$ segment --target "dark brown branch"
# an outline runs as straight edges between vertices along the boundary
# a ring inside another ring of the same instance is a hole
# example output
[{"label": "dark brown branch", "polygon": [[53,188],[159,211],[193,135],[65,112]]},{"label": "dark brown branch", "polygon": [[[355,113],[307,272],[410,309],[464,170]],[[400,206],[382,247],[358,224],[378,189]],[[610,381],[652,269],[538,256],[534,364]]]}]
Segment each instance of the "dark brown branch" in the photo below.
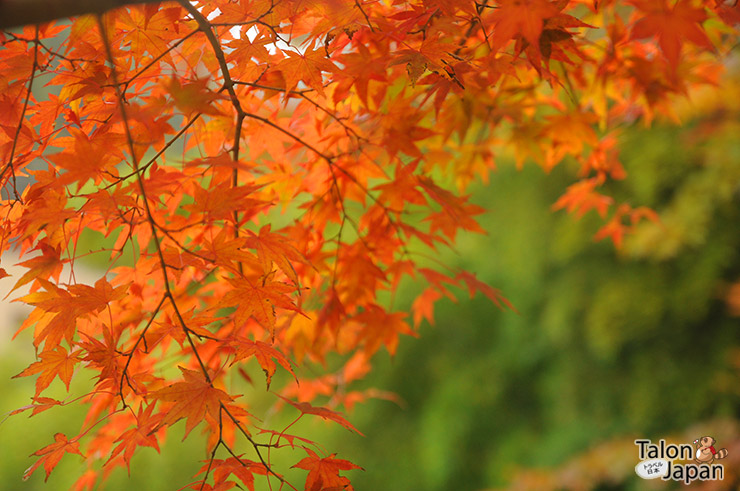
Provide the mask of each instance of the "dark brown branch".
[{"label": "dark brown branch", "polygon": [[158,3],[157,0],[1,0],[0,5],[0,29],[5,29],[27,25],[40,24],[57,19],[88,14],[101,14],[107,11],[129,5],[152,3]]}]

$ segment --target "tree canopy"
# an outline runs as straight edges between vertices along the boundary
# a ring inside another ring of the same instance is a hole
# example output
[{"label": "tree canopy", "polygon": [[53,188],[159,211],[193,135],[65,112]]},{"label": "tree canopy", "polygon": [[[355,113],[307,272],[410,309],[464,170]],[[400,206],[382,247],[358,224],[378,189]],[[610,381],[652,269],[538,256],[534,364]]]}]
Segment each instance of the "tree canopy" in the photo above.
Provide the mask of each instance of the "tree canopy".
[{"label": "tree canopy", "polygon": [[[479,2],[326,0],[221,0],[202,2],[185,1],[126,5],[67,2],[67,7],[19,14],[23,28],[0,30],[0,59],[1,251],[18,250],[26,271],[11,290],[30,289],[18,299],[35,308],[19,330],[32,329],[39,358],[17,376],[37,376],[33,403],[17,411],[37,414],[60,405],[87,404],[86,422],[77,435],[55,434],[53,443],[37,451],[25,478],[43,466],[47,477],[66,453],[84,455],[88,467],[77,487],[91,489],[115,467],[128,467],[134,454],[146,446],[157,450],[169,427],[184,419],[184,436],[198,428],[206,433],[208,458],[188,486],[198,489],[254,488],[256,478],[282,489],[351,489],[349,477],[359,466],[284,428],[264,425],[264,415],[253,414],[249,394],[267,388],[276,408],[328,420],[360,434],[338,409],[385,393],[353,390],[352,383],[365,376],[380,349],[395,354],[401,335],[416,336],[422,321],[434,322],[434,304],[443,297],[482,294],[502,309],[516,310],[503,293],[469,271],[452,268],[438,260],[439,250],[454,247],[462,232],[484,232],[477,219],[484,210],[465,195],[471,181],[487,181],[499,155],[513,154],[519,166],[531,160],[547,171],[575,163],[572,181],[552,206],[578,216],[598,214],[603,223],[595,236],[621,247],[625,236],[646,220],[661,222],[649,203],[609,193],[610,182],[628,177],[618,155],[622,128],[658,118],[677,119],[676,104],[695,87],[717,85],[727,53],[737,41],[738,3],[718,1],[483,0]],[[59,400],[44,394],[57,377],[68,388],[80,371],[97,377],[91,391]],[[74,264],[87,259],[105,264],[95,284],[76,282]],[[295,482],[273,463],[275,453],[288,454],[306,482]],[[396,291],[409,281],[421,291],[411,306],[397,306]],[[244,369],[254,361],[264,371],[265,386]],[[50,17],[89,13],[70,20],[50,21]],[[0,9],[10,13],[20,2],[5,1]],[[17,23],[4,14],[4,28]]]}]

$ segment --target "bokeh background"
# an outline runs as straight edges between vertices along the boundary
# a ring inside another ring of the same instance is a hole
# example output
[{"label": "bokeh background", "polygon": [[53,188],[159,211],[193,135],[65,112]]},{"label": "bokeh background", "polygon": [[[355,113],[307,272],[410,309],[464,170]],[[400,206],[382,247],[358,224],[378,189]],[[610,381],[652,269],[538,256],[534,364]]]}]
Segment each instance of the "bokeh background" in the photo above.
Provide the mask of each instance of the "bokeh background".
[{"label": "bokeh background", "polygon": [[[501,312],[484,298],[444,300],[437,306],[435,326],[422,323],[419,339],[403,338],[395,358],[379,353],[374,371],[354,388],[374,388],[395,393],[396,401],[379,398],[352,407],[347,418],[367,436],[361,437],[342,428],[304,418],[295,433],[308,436],[365,469],[349,473],[357,490],[620,489],[678,489],[678,483],[640,480],[633,471],[638,459],[634,438],[689,443],[706,433],[715,437],[719,448],[728,448],[724,482],[695,483],[694,488],[738,489],[740,462],[740,122],[740,82],[737,58],[729,60],[724,86],[695,93],[676,110],[683,125],[657,121],[649,129],[636,124],[620,132],[620,156],[629,178],[609,185],[615,200],[655,209],[662,221],[642,223],[619,251],[609,241],[595,242],[592,237],[604,222],[592,211],[581,219],[550,209],[567,185],[574,181],[579,165],[565,163],[547,174],[533,164],[517,170],[504,148],[488,185],[474,185],[472,200],[489,210],[480,220],[488,235],[467,235],[441,260],[476,273],[479,278],[502,290],[519,312]],[[27,418],[26,413],[5,419],[0,427],[0,490],[68,489],[86,467],[76,456],[66,456],[45,485],[43,471],[22,483],[22,472],[34,462],[28,455],[51,442],[56,431],[77,434],[85,414],[72,405]],[[198,434],[181,443],[182,422],[174,427],[160,454],[147,447],[133,458],[131,476],[114,472],[105,489],[176,489],[188,483],[206,455]],[[0,342],[1,416],[29,403],[35,377],[10,380],[35,358],[29,332],[9,340],[26,311],[3,301]],[[272,397],[259,385],[249,397],[272,428],[295,417],[288,407],[276,415]],[[420,287],[406,284],[395,302],[408,309]],[[72,394],[83,394],[92,382],[78,376],[73,380]],[[66,398],[63,385],[57,380],[48,396]],[[0,280],[0,293],[4,296],[16,281],[11,277]],[[13,257],[2,257],[3,266],[12,274]],[[304,470],[287,474],[300,484]],[[95,264],[87,264],[89,275],[96,280]],[[84,268],[76,270],[77,281],[84,281]]]}]

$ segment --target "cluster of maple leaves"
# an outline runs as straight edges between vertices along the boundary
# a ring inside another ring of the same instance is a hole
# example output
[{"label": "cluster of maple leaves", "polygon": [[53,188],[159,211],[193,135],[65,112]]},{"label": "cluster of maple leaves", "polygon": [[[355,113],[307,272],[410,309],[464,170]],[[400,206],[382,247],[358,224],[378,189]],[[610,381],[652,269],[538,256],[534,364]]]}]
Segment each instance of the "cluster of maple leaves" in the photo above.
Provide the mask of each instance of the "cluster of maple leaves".
[{"label": "cluster of maple leaves", "polygon": [[[299,451],[295,466],[308,471],[305,490],[352,489],[344,472],[359,467],[281,429],[264,428],[249,411],[249,397],[238,397],[224,388],[253,357],[264,370],[268,388],[279,365],[290,375],[288,383],[274,390],[275,401],[357,430],[334,410],[311,405],[318,398],[347,407],[378,393],[348,390],[351,383],[367,374],[373,355],[382,348],[394,354],[401,334],[412,335],[423,319],[433,322],[433,305],[455,287],[484,294],[501,307],[512,307],[500,293],[468,272],[451,270],[433,257],[439,248],[452,246],[460,231],[482,232],[474,217],[484,211],[461,194],[472,179],[485,178],[494,167],[494,151],[513,149],[519,164],[530,158],[547,170],[565,161],[580,162],[578,179],[553,206],[581,215],[595,209],[607,221],[596,237],[610,237],[617,244],[641,218],[656,218],[651,210],[615,201],[601,190],[608,180],[625,178],[618,156],[619,126],[671,115],[672,101],[696,85],[716,83],[727,51],[737,40],[738,2],[685,0],[382,0],[182,0],[124,7],[105,13],[0,32],[0,185],[0,251],[19,250],[28,271],[13,286],[31,288],[20,300],[35,307],[20,329],[32,329],[39,358],[18,376],[38,375],[32,404],[19,410],[35,414],[61,404],[85,403],[89,412],[78,436],[55,435],[55,442],[37,452],[25,478],[42,465],[48,475],[66,452],[85,456],[89,469],[78,480],[76,489],[91,489],[116,466],[128,466],[139,447],[157,448],[168,427],[184,418],[186,435],[203,422],[210,457],[189,487],[224,490],[239,483],[254,491],[255,476],[296,490],[271,463],[269,450]],[[42,395],[56,377],[69,387],[76,370],[97,375],[92,392],[62,401]],[[109,266],[93,286],[76,283],[75,262],[89,254],[104,256]],[[413,318],[393,307],[394,294],[404,278],[424,287],[412,306]],[[332,352],[347,361],[338,371],[307,378],[293,368],[308,363],[324,364]],[[91,251],[77,248],[84,234],[105,245]],[[454,192],[438,183],[453,180]]]}]

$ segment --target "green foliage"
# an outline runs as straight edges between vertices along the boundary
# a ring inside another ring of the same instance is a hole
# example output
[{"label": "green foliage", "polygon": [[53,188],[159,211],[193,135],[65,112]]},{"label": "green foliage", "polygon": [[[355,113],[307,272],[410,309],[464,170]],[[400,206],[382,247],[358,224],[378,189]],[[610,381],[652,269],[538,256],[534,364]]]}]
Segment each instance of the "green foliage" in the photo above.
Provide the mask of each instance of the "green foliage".
[{"label": "green foliage", "polygon": [[561,213],[553,216],[550,207],[570,178],[567,169],[557,168],[548,177],[532,166],[518,172],[506,166],[493,176],[489,190],[477,192],[478,201],[491,210],[483,224],[491,234],[461,243],[457,261],[484,280],[501,288],[522,314],[497,312],[483,301],[457,304],[447,301],[437,309],[437,327],[423,326],[423,336],[412,343],[402,343],[396,358],[386,365],[381,380],[367,382],[395,390],[407,404],[405,410],[379,401],[358,410],[353,419],[361,427],[373,427],[377,436],[360,448],[352,448],[357,463],[367,468],[382,468],[385,472],[357,475],[357,489],[473,490],[494,486],[506,487],[517,469],[557,466],[602,441],[629,435],[658,439],[703,420],[733,416],[740,398],[722,387],[721,381],[737,375],[730,369],[729,356],[738,344],[737,321],[728,317],[719,286],[735,280],[740,270],[740,235],[737,191],[740,180],[740,142],[725,130],[702,142],[685,141],[697,128],[659,128],[631,131],[623,136],[623,160],[630,178],[614,187],[615,196],[633,196],[635,206],[650,205],[664,218],[660,224],[643,224],[618,253],[608,244],[589,241],[600,223],[593,212],[577,222]]}]

